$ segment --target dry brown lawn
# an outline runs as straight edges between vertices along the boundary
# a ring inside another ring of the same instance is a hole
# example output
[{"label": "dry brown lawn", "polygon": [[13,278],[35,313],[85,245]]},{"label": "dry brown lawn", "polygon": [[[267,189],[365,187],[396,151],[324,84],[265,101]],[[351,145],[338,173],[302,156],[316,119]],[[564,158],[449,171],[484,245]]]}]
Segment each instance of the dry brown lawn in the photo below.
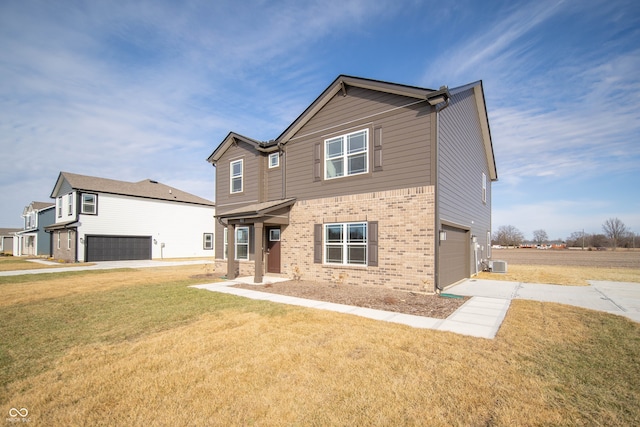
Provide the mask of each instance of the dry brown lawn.
[{"label": "dry brown lawn", "polygon": [[493,250],[493,259],[507,261],[507,274],[479,272],[478,278],[484,279],[577,286],[588,286],[588,280],[598,280],[628,282],[640,282],[640,251],[619,250],[615,251],[586,251],[562,250],[510,249]]},{"label": "dry brown lawn", "polygon": [[[0,294],[11,288],[11,296],[0,311],[0,411],[6,415],[10,408],[27,408],[32,425],[191,425],[214,426],[249,425],[399,425],[470,426],[493,425],[640,425],[640,325],[622,317],[562,305],[515,300],[495,340],[488,340],[376,321],[349,315],[251,300],[191,288],[204,266],[111,271],[107,273],[77,272],[58,279],[53,276],[16,283],[0,280]],[[19,286],[30,297],[20,296]]]}]

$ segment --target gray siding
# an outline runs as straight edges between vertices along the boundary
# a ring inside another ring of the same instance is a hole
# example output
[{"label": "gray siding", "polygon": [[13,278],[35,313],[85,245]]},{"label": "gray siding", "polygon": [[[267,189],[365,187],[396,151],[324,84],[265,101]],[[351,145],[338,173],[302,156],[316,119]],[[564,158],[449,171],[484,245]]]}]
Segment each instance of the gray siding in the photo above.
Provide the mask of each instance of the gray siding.
[{"label": "gray siding", "polygon": [[[439,131],[440,135],[439,156],[439,207],[441,221],[462,225],[470,229],[472,234],[478,236],[478,243],[484,247],[484,254],[486,254],[486,233],[491,230],[491,181],[483,143],[477,108],[474,97],[474,88],[452,95],[450,106],[440,113]],[[486,204],[482,200],[482,173],[486,174],[487,186]]]},{"label": "gray siding", "polygon": [[[260,176],[266,165],[266,157],[252,146],[240,141],[237,145],[232,145],[217,163],[216,168],[216,214],[221,214],[243,206],[263,201],[265,190],[265,181]],[[230,162],[243,158],[243,193],[230,194]],[[215,244],[215,258],[223,259],[224,237],[224,228],[216,221],[214,234]],[[253,237],[251,233],[250,240],[250,252],[253,244]],[[251,252],[251,259],[253,259],[253,252]]]},{"label": "gray siding", "polygon": [[[307,123],[290,140],[285,147],[287,157],[286,172],[286,196],[301,200],[422,186],[431,184],[431,153],[432,109],[427,102],[416,103],[416,99],[349,86],[347,96],[338,93]],[[329,180],[324,180],[324,140],[329,137],[359,130],[369,128],[369,173],[360,175]],[[381,151],[376,150],[376,156],[381,153],[382,165],[374,164],[374,130],[382,138]],[[321,180],[315,180],[314,165],[317,161],[314,151],[319,143]]]},{"label": "gray siding", "polygon": [[[216,214],[222,214],[233,209],[249,204],[258,202],[261,194],[259,172],[262,167],[261,163],[265,158],[255,148],[240,141],[237,145],[233,145],[226,151],[221,159],[217,162],[216,169]],[[230,162],[243,158],[243,192],[234,194],[230,194]]]},{"label": "gray siding", "polygon": [[282,189],[283,185],[282,181],[284,164],[284,157],[280,155],[280,166],[276,168],[268,168],[268,155],[264,156],[265,181],[266,193],[264,201],[278,200],[284,198]]},{"label": "gray siding", "polygon": [[44,227],[55,223],[55,214],[56,210],[55,207],[42,211],[38,212],[37,251],[37,255],[51,255],[51,234],[45,231]]}]

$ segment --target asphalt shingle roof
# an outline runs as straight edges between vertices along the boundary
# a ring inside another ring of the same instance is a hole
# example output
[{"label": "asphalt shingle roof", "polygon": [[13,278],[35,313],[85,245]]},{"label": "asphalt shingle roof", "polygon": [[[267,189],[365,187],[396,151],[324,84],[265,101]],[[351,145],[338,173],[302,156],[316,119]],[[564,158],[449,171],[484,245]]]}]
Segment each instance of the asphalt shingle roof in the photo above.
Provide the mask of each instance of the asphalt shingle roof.
[{"label": "asphalt shingle roof", "polygon": [[124,195],[186,203],[196,204],[210,206],[214,206],[214,202],[166,185],[150,179],[137,182],[129,182],[103,178],[81,175],[65,172],[61,172],[61,177],[65,179],[73,189],[87,191]]}]

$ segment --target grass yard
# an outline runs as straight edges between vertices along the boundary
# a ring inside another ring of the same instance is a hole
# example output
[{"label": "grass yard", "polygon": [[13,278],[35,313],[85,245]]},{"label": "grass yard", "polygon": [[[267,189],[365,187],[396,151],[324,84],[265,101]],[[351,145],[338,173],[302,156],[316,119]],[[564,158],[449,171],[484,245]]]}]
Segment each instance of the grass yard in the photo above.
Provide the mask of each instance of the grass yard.
[{"label": "grass yard", "polygon": [[613,251],[540,250],[532,249],[502,249],[493,251],[493,260],[506,260],[508,264],[506,274],[480,272],[477,278],[482,279],[578,286],[589,286],[588,280],[599,280],[640,283],[640,251],[623,250]]},{"label": "grass yard", "polygon": [[270,303],[188,288],[204,280],[190,277],[202,274],[203,265],[150,269],[64,273],[0,278],[0,412],[8,415],[10,408],[27,408],[29,421],[35,425],[455,425],[640,425],[640,325],[621,317],[562,305],[515,300],[495,340],[487,340],[387,323],[342,314]]}]

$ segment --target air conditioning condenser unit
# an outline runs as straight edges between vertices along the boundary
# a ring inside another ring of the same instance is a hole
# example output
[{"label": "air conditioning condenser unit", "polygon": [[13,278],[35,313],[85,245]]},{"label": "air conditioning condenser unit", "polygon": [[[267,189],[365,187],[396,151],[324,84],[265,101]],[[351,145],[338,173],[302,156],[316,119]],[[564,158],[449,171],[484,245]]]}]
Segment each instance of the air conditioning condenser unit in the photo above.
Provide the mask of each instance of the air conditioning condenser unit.
[{"label": "air conditioning condenser unit", "polygon": [[492,266],[491,271],[494,273],[507,273],[507,262],[505,261],[499,260],[495,260],[493,261],[492,262]]}]

